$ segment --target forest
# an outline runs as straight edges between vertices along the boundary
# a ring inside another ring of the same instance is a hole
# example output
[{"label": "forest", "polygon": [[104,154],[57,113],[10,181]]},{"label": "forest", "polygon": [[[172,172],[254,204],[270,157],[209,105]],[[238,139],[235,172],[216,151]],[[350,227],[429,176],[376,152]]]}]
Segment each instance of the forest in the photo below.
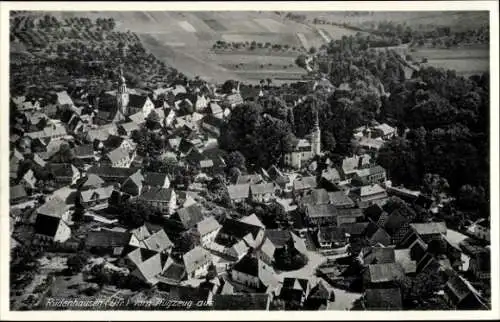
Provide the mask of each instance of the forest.
[{"label": "forest", "polygon": [[467,213],[468,218],[488,217],[489,208],[489,74],[477,75],[466,78],[458,75],[453,71],[429,67],[412,69],[405,59],[393,50],[361,49],[355,38],[346,37],[320,50],[317,57],[322,73],[328,73],[328,79],[336,88],[333,94],[320,89],[309,94],[303,102],[292,108],[283,103],[278,97],[245,105],[233,112],[219,139],[221,147],[229,151],[240,151],[245,157],[249,166],[253,168],[266,167],[280,162],[282,153],[291,148],[297,138],[301,138],[311,132],[315,110],[319,113],[322,132],[322,149],[335,161],[338,157],[361,152],[352,140],[353,129],[369,124],[374,121],[386,122],[398,128],[399,136],[385,144],[379,152],[377,162],[385,168],[394,184],[403,184],[409,188],[422,189],[426,174],[436,175],[448,182],[449,190],[456,199],[455,207]]}]

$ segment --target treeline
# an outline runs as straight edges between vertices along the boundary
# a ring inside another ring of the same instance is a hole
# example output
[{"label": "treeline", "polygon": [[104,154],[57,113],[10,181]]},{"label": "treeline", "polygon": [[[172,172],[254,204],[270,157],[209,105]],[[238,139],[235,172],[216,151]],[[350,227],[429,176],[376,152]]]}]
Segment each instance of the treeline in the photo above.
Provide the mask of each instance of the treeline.
[{"label": "treeline", "polygon": [[303,47],[292,46],[288,44],[283,44],[266,42],[248,41],[242,42],[244,41],[238,42],[227,42],[223,40],[218,40],[213,44],[212,49],[217,50],[235,50],[246,49],[251,50],[262,49],[266,49],[278,51],[303,51],[307,50]]}]

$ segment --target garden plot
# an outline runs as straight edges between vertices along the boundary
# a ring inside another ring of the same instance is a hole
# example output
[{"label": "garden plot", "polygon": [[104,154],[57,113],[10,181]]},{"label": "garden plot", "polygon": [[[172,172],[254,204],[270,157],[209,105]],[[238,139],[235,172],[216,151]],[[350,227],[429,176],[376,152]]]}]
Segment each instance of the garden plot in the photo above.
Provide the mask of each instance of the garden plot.
[{"label": "garden plot", "polygon": [[261,18],[263,19],[254,19],[255,22],[269,31],[269,32],[276,33],[288,32],[289,28],[285,25],[284,24],[273,19],[265,18]]}]

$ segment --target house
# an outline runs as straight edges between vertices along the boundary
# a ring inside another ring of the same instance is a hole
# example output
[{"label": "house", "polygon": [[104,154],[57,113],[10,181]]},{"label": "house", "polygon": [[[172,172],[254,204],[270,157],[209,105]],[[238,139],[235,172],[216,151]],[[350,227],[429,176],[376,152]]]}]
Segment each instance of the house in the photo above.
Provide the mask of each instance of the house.
[{"label": "house", "polygon": [[12,179],[16,179],[18,174],[18,171],[20,163],[24,160],[24,158],[23,154],[16,149],[15,148],[11,155],[9,163],[9,168],[10,178]]},{"label": "house", "polygon": [[347,236],[345,232],[342,228],[338,227],[320,227],[317,233],[317,237],[318,243],[321,249],[331,250],[332,249],[336,250],[343,249],[345,250],[347,243]]},{"label": "house", "polygon": [[57,197],[48,201],[37,209],[37,213],[35,223],[35,233],[37,238],[42,241],[57,242],[64,242],[71,237],[71,230],[69,226],[71,206],[70,206],[64,201]]},{"label": "house", "polygon": [[405,278],[405,273],[403,269],[399,263],[393,263],[370,264],[364,272],[363,274],[363,278],[365,289],[378,288],[397,287],[399,282]]},{"label": "house", "polygon": [[316,179],[317,178],[313,176],[309,176],[307,177],[301,177],[297,178],[293,181],[293,185],[292,190],[295,196],[296,195],[302,195],[307,191],[316,188],[317,184]]},{"label": "house", "polygon": [[450,277],[446,283],[445,288],[445,298],[447,302],[458,310],[480,310],[478,309],[488,310],[490,309],[478,291],[466,280],[458,274],[454,274],[454,275]]},{"label": "house", "polygon": [[330,202],[329,196],[328,192],[324,189],[314,189],[305,193],[301,200],[299,201],[303,204],[309,204],[316,205],[329,204]]},{"label": "house", "polygon": [[201,172],[206,174],[209,175],[213,175],[214,163],[211,159],[204,159],[206,160],[201,160],[199,163],[199,167]]},{"label": "house", "polygon": [[94,152],[94,148],[93,144],[84,144],[76,146],[73,149],[73,154],[75,159],[79,160],[86,163],[93,163],[96,159]]},{"label": "house", "polygon": [[196,224],[196,233],[199,239],[202,246],[204,246],[214,241],[221,226],[217,220],[213,216],[209,216],[204,219]]},{"label": "house", "polygon": [[210,253],[204,249],[198,246],[197,246],[191,250],[183,255],[183,260],[188,278],[199,278],[208,273],[208,268],[212,262],[212,257]]},{"label": "house", "polygon": [[143,186],[144,178],[140,171],[137,171],[131,175],[125,180],[121,186],[121,191],[132,196],[136,196],[140,195],[143,189]]},{"label": "house", "polygon": [[167,174],[166,173],[152,172],[145,172],[143,178],[143,185],[146,187],[152,187],[169,188],[170,186],[170,180]]},{"label": "house", "polygon": [[263,183],[259,184],[251,184],[249,188],[250,190],[250,196],[253,201],[258,202],[264,203],[268,203],[275,199],[275,187],[273,183]]},{"label": "house", "polygon": [[397,129],[388,125],[388,124],[385,123],[374,126],[372,129],[372,135],[375,137],[380,137],[385,140],[389,140],[392,138],[397,135]]},{"label": "house", "polygon": [[434,240],[440,241],[443,240],[443,235],[446,236],[447,231],[446,222],[429,222],[427,223],[411,223],[410,228],[415,231],[415,232],[425,243],[429,243]]},{"label": "house", "polygon": [[168,267],[161,273],[157,277],[160,283],[170,285],[180,285],[181,282],[187,279],[187,275],[184,264],[173,261],[171,256],[169,258],[166,265]]},{"label": "house", "polygon": [[477,221],[473,224],[467,229],[471,234],[478,238],[489,242],[490,240],[490,219],[488,218],[482,218]]},{"label": "house", "polygon": [[344,225],[342,224],[354,223],[362,221],[364,219],[364,215],[362,209],[358,208],[341,208],[336,210],[338,211],[337,215],[337,226]]},{"label": "house", "polygon": [[234,265],[231,271],[231,277],[234,282],[244,285],[257,293],[269,293],[269,291],[275,288],[279,282],[273,268],[251,254],[247,254]]},{"label": "house", "polygon": [[375,246],[371,246],[367,247],[363,247],[361,251],[358,256],[358,260],[361,265],[366,266],[374,264],[380,264],[395,263],[396,261],[395,249],[391,247]]},{"label": "house", "polygon": [[386,170],[382,167],[378,165],[372,167],[356,170],[356,171],[351,181],[354,185],[354,183],[362,185],[370,185],[378,183],[382,183],[387,180],[386,175]]},{"label": "house", "polygon": [[230,94],[225,97],[224,102],[233,109],[234,108],[244,103],[242,96],[241,97],[240,93],[232,93],[234,94]]},{"label": "house", "polygon": [[329,188],[334,188],[341,181],[341,177],[339,171],[333,167],[329,167],[329,168],[323,170],[321,174],[321,184],[324,185]]},{"label": "house", "polygon": [[469,264],[469,270],[474,276],[478,280],[487,280],[491,278],[491,261],[490,250],[485,248],[483,251],[476,252],[470,259]]},{"label": "house", "polygon": [[392,243],[392,239],[390,235],[386,232],[384,228],[379,227],[376,225],[372,223],[370,223],[367,228],[366,231],[366,237],[368,244],[373,246],[374,245],[380,244],[386,246],[391,245]]},{"label": "house", "polygon": [[103,228],[98,229],[100,230],[93,230],[89,231],[85,240],[85,245],[90,251],[99,253],[106,252],[118,256],[122,254],[124,250],[127,245],[130,238],[130,233],[125,230],[118,230]]},{"label": "house", "polygon": [[227,188],[228,193],[230,198],[233,203],[240,203],[247,200],[249,198],[250,190],[250,185],[248,184],[237,184],[233,185],[228,185]]},{"label": "house", "polygon": [[169,214],[173,214],[176,208],[176,194],[174,190],[170,188],[151,188],[139,194],[138,200],[157,209],[161,211],[165,211]]},{"label": "house", "polygon": [[174,245],[162,227],[154,227],[151,225],[145,224],[142,226],[137,228],[130,231],[131,235],[128,244],[132,246],[157,252],[165,253],[171,250]]},{"label": "house", "polygon": [[56,92],[56,100],[55,104],[60,111],[68,110],[74,107],[74,104],[72,100],[66,91]]},{"label": "house", "polygon": [[223,120],[212,115],[208,115],[203,118],[203,119],[201,123],[201,128],[213,136],[217,138],[220,136],[221,132],[220,132],[224,122]]},{"label": "house", "polygon": [[93,166],[87,170],[87,175],[93,174],[99,177],[105,181],[111,183],[117,183],[121,184],[128,178],[133,174],[140,170],[136,168],[122,168],[107,166]]},{"label": "house", "polygon": [[17,204],[25,201],[28,197],[27,193],[25,189],[24,185],[20,184],[19,185],[11,186],[10,188],[10,192],[9,197],[11,206],[12,205]]},{"label": "house", "polygon": [[279,298],[287,302],[295,302],[301,305],[304,304],[305,300],[309,295],[311,288],[310,281],[306,279],[289,277],[285,277],[280,291]]},{"label": "house", "polygon": [[209,105],[210,114],[219,119],[223,119],[224,115],[223,114],[223,110],[219,104],[216,103],[218,102],[210,102]]},{"label": "house", "polygon": [[95,188],[91,188],[79,192],[79,200],[81,205],[86,209],[100,210],[104,209],[108,207],[108,202],[114,190],[113,186],[109,185],[111,186],[107,186]]},{"label": "house", "polygon": [[398,244],[401,240],[402,241],[410,228],[409,222],[409,218],[401,214],[399,210],[397,210],[392,212],[386,220],[383,227],[385,230],[391,237],[394,244]]},{"label": "house", "polygon": [[242,221],[233,219],[226,219],[223,224],[218,233],[216,237],[215,242],[223,245],[227,247],[231,247],[241,241],[249,247],[257,248],[262,242],[264,238],[264,228],[251,224],[246,223]]},{"label": "house", "polygon": [[170,217],[170,220],[174,221],[183,231],[193,228],[200,222],[205,218],[202,213],[202,209],[200,205],[196,203],[192,205],[178,209],[177,212]]},{"label": "house", "polygon": [[355,207],[355,203],[345,192],[341,191],[337,191],[333,192],[328,192],[329,202],[331,204],[337,208],[340,209],[348,208],[352,208]]},{"label": "house", "polygon": [[249,310],[256,311],[260,311],[269,310],[271,301],[271,295],[267,294],[249,293],[240,293],[236,294],[215,294],[213,297],[213,304],[212,309],[220,311],[228,310],[235,311]]},{"label": "house", "polygon": [[69,163],[51,163],[47,165],[48,171],[52,174],[56,182],[62,185],[71,185],[75,184],[80,177],[80,173],[78,169],[73,165]]},{"label": "house", "polygon": [[337,219],[338,211],[336,207],[330,204],[320,205],[315,205],[307,204],[305,210],[306,219],[310,225],[314,226],[323,225],[332,225],[337,223]]},{"label": "house", "polygon": [[334,295],[333,290],[330,290],[325,284],[324,280],[320,279],[311,289],[307,298],[304,304],[305,308],[313,310],[318,310],[323,307],[326,308],[330,300],[334,299]]},{"label": "house", "polygon": [[269,240],[275,249],[275,253],[273,254],[273,258],[277,251],[287,250],[290,251],[295,251],[304,255],[308,254],[307,253],[307,249],[304,240],[300,238],[291,231],[276,229],[269,229],[264,232],[264,237]]},{"label": "house", "polygon": [[107,166],[117,168],[129,168],[135,156],[133,152],[132,155],[129,151],[121,147],[120,147],[111,151],[102,157],[100,161],[101,166]]},{"label": "house", "polygon": [[351,190],[352,194],[352,198],[357,201],[359,207],[365,208],[377,201],[382,200],[387,198],[387,194],[384,188],[377,184],[362,186],[356,189]]},{"label": "house", "polygon": [[255,214],[250,214],[252,215],[249,215],[238,220],[240,220],[240,221],[251,225],[260,227],[263,229],[267,228],[265,226]]},{"label": "house", "polygon": [[30,137],[32,139],[53,139],[66,137],[68,135],[67,131],[65,127],[60,125],[52,125],[44,128],[43,130],[39,131],[30,132],[26,133],[26,136]]},{"label": "house", "polygon": [[342,160],[340,171],[344,180],[350,180],[356,173],[358,169],[364,169],[370,167],[371,162],[371,158],[369,154],[365,154],[360,156],[356,155],[352,157],[347,157]]},{"label": "house", "polygon": [[154,105],[150,98],[147,96],[133,94],[129,94],[129,101],[127,107],[128,110],[128,114],[131,115],[137,113],[142,112],[143,116],[147,117],[150,112],[154,109]]},{"label": "house", "polygon": [[130,274],[146,283],[152,285],[156,285],[159,281],[158,276],[162,274],[165,270],[167,266],[168,255],[164,253],[161,253],[140,248],[138,248],[128,254],[127,253],[127,258],[131,264],[135,267]]},{"label": "house", "polygon": [[391,288],[370,288],[365,290],[364,299],[364,305],[367,310],[403,310],[402,297],[400,288],[396,287]]},{"label": "house", "polygon": [[32,169],[29,169],[23,176],[20,181],[19,184],[23,185],[25,188],[26,189],[31,189],[31,190],[35,189],[35,185],[37,181],[35,177],[34,172]]}]

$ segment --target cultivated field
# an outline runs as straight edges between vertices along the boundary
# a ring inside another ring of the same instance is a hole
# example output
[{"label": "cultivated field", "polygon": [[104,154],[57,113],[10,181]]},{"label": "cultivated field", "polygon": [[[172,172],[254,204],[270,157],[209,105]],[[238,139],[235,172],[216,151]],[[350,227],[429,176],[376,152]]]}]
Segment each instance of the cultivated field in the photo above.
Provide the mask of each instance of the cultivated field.
[{"label": "cultivated field", "polygon": [[428,65],[440,68],[455,70],[459,75],[468,76],[489,71],[489,48],[465,48],[443,49],[431,49],[423,48],[411,53],[411,55],[419,60],[424,57],[428,59],[427,63],[422,65]]}]

